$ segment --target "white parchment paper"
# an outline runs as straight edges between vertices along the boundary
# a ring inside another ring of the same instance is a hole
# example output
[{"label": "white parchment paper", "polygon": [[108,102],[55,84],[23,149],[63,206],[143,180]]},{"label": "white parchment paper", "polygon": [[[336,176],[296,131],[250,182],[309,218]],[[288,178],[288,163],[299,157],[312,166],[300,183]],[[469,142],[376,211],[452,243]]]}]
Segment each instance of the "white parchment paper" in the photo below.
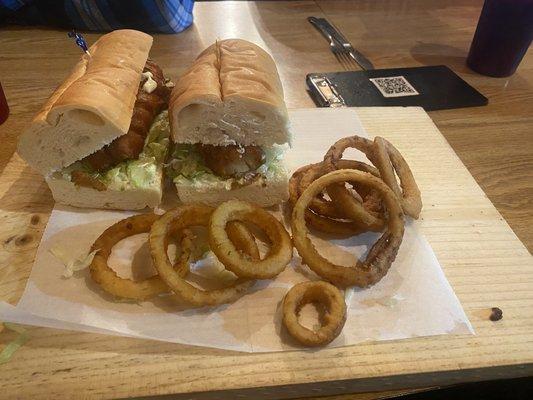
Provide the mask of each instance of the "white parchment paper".
[{"label": "white parchment paper", "polygon": [[[60,246],[71,258],[86,254],[92,243],[106,227],[133,213],[115,211],[85,210],[56,206],[51,215],[36,256],[35,262],[23,296],[16,307],[0,303],[0,320],[67,329],[113,334],[248,352],[292,350],[299,347],[281,327],[280,303],[287,290],[297,282],[317,278],[307,267],[302,266],[296,252],[292,263],[274,280],[257,282],[247,295],[232,304],[212,308],[188,309],[173,296],[164,296],[140,303],[115,302],[91,280],[88,270],[79,271],[70,279],[61,278],[64,266],[49,250]],[[351,345],[368,340],[387,340],[445,334],[472,334],[473,329],[426,239],[419,233],[415,222],[408,222],[399,253],[389,272],[379,283],[368,289],[354,289],[347,294],[348,316],[343,332],[329,347]],[[293,148],[287,152],[286,159],[291,170],[308,163],[320,161],[328,147],[339,138],[357,133],[364,137],[366,133],[353,109],[297,109],[290,113],[294,137]],[[124,277],[142,277],[152,273],[145,235],[138,235],[116,245],[109,263]],[[321,252],[340,262],[351,262],[366,252],[379,235],[370,233],[344,240],[333,240],[322,237],[313,238]],[[284,210],[272,210],[282,219]]]}]

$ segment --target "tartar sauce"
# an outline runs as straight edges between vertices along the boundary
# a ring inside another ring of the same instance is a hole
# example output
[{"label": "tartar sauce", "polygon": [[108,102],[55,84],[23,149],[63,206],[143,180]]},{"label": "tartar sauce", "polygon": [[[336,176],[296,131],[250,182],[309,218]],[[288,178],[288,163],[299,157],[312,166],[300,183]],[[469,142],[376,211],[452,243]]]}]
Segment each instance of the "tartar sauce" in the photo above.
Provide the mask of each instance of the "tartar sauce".
[{"label": "tartar sauce", "polygon": [[146,93],[152,93],[157,87],[157,83],[153,78],[153,74],[150,72],[143,72],[142,74],[142,78],[146,80],[143,85],[142,88]]}]

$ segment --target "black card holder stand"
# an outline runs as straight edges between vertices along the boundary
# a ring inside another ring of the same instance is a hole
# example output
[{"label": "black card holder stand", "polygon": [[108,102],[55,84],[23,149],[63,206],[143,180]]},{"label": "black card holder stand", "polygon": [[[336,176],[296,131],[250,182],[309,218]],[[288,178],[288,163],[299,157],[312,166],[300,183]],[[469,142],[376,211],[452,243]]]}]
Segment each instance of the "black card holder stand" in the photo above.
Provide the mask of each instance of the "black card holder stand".
[{"label": "black card holder stand", "polygon": [[488,99],[462,79],[446,66],[429,66],[425,67],[400,68],[373,70],[324,73],[312,73],[307,75],[306,81],[310,95],[319,107],[396,106],[419,106],[428,111],[488,105]]}]

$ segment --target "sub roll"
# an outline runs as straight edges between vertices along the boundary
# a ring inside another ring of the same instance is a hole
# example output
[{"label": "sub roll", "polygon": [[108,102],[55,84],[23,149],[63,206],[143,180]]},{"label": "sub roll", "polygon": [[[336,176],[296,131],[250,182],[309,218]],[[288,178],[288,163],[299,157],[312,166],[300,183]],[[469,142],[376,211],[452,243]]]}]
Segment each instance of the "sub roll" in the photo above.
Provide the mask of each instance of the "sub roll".
[{"label": "sub roll", "polygon": [[29,127],[20,138],[18,152],[30,165],[44,175],[56,202],[81,207],[124,209],[139,209],[158,206],[162,195],[163,164],[167,155],[169,140],[169,128],[167,111],[171,85],[156,62],[148,58],[152,42],[152,36],[133,30],[117,30],[103,36],[89,48],[90,55],[84,54],[67,79],[63,82],[37,114]]},{"label": "sub roll", "polygon": [[229,39],[216,42],[201,53],[192,65],[177,81],[170,98],[169,107],[172,140],[175,144],[170,158],[168,173],[175,183],[180,200],[185,203],[199,202],[214,205],[232,199],[251,201],[261,206],[270,206],[288,200],[288,174],[283,162],[283,154],[290,142],[289,122],[282,86],[275,64],[271,56],[257,45],[241,39]]}]

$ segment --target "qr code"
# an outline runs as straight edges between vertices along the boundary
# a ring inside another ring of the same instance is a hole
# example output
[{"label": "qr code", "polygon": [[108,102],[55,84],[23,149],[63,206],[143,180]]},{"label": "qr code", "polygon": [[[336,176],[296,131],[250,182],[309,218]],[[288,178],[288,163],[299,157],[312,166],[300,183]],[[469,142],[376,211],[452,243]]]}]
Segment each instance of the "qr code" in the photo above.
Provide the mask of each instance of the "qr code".
[{"label": "qr code", "polygon": [[371,78],[370,80],[376,87],[380,91],[383,96],[387,98],[392,97],[399,97],[408,96],[419,95],[419,94],[410,83],[406,80],[404,76],[392,76],[394,77],[389,77]]}]

